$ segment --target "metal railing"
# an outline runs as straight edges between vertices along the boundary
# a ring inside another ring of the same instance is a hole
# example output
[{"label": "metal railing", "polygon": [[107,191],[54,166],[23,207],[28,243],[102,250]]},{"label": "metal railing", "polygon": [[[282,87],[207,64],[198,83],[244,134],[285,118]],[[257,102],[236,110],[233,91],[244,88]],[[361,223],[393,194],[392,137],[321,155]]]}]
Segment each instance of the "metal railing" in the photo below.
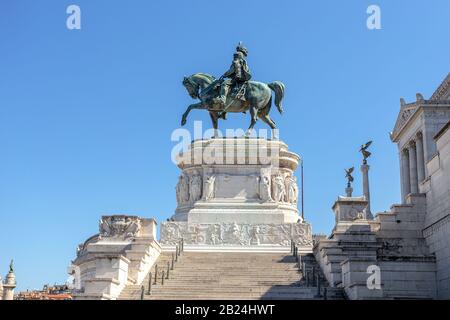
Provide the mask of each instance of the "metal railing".
[{"label": "metal railing", "polygon": [[164,267],[157,264],[155,264],[154,269],[154,273],[149,272],[148,279],[148,288],[146,293],[144,285],[141,286],[141,300],[145,299],[144,298],[145,294],[150,295],[152,291],[152,287],[158,284],[158,280],[160,280],[160,284],[164,286],[164,281],[170,279],[171,272],[169,271],[174,270],[175,264],[179,259],[181,255],[184,250],[184,240],[182,237],[175,245],[175,252],[172,252],[170,262],[168,260],[164,271]]},{"label": "metal railing", "polygon": [[291,241],[291,254],[295,259],[299,269],[302,275],[302,280],[303,278],[307,287],[317,287],[317,292],[315,296],[316,298],[323,297],[324,300],[327,300],[328,290],[326,286],[322,286],[323,277],[320,272],[320,268],[318,269],[314,266],[307,266],[306,261],[303,261],[302,256],[298,251],[298,247],[292,239]]},{"label": "metal railing", "polygon": [[298,265],[299,271],[302,271],[302,259],[301,254],[298,253],[298,247],[292,239],[291,241],[291,252],[296,261],[296,262]]}]

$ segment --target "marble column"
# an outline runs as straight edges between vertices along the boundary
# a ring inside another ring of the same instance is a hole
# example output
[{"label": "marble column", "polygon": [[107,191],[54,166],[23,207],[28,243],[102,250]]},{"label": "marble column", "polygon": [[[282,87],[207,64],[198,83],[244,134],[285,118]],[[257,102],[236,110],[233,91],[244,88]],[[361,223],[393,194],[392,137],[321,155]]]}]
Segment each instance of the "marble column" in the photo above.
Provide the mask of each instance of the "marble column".
[{"label": "marble column", "polygon": [[371,211],[370,208],[370,198],[369,181],[368,172],[370,167],[366,164],[362,164],[360,169],[363,175],[363,193],[368,203],[366,209],[366,219],[371,219],[372,217]]},{"label": "marble column", "polygon": [[406,194],[405,177],[405,168],[404,170],[405,164],[405,157],[404,150],[400,150],[399,153],[399,162],[400,176],[401,196],[402,203],[404,203],[404,199],[406,198]]},{"label": "marble column", "polygon": [[417,164],[416,147],[414,142],[410,142],[408,149],[409,156],[409,160],[410,178],[411,193],[418,193],[418,183],[417,168]]},{"label": "marble column", "polygon": [[347,198],[348,197],[352,197],[353,188],[352,188],[349,184],[345,190]]},{"label": "marble column", "polygon": [[6,275],[5,281],[3,285],[3,300],[13,300],[14,298],[14,290],[16,286],[16,281],[15,276],[12,270]]},{"label": "marble column", "polygon": [[421,133],[420,132],[417,136],[416,143],[417,165],[418,169],[418,183],[422,182],[425,178],[425,169],[424,156],[423,141],[423,137]]},{"label": "marble column", "polygon": [[408,151],[407,149],[403,149],[401,153],[402,159],[402,165],[401,169],[403,174],[402,179],[402,184],[403,188],[402,190],[403,198],[403,202],[405,202],[406,198],[406,197],[410,192],[411,194],[410,181],[409,156]]}]

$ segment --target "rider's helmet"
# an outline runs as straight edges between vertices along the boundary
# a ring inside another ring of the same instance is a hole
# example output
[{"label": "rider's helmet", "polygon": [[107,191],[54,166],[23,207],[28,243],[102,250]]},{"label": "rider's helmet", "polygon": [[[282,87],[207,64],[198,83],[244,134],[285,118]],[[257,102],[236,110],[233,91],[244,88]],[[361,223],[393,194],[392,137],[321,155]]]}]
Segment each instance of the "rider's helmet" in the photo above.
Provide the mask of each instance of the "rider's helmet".
[{"label": "rider's helmet", "polygon": [[248,52],[247,48],[242,45],[242,42],[239,42],[238,46],[236,48],[236,52],[239,53],[243,54],[246,57],[248,54]]}]

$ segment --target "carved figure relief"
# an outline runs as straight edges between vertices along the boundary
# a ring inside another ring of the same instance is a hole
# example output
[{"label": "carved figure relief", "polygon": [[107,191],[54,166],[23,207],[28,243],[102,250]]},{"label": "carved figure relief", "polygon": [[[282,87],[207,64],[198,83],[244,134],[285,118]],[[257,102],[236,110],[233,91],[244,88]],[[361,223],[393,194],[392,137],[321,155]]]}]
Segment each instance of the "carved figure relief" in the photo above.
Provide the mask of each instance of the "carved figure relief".
[{"label": "carved figure relief", "polygon": [[216,176],[214,175],[210,175],[212,176],[209,176],[206,182],[206,199],[207,201],[214,198],[215,196],[215,184]]},{"label": "carved figure relief", "polygon": [[246,224],[228,223],[206,224],[189,224],[185,222],[163,222],[161,230],[161,244],[175,245],[182,237],[186,244],[225,245],[253,245],[268,244],[285,246],[289,246],[291,240],[300,245],[312,245],[312,233],[309,225],[301,223],[291,224]]},{"label": "carved figure relief", "polygon": [[241,238],[239,226],[235,223],[232,223],[231,228],[231,233],[230,231],[229,235],[232,241],[232,243],[239,243]]},{"label": "carved figure relief", "polygon": [[254,226],[252,229],[251,238],[251,245],[260,245],[260,237],[259,239],[260,228],[258,226]]},{"label": "carved figure relief", "polygon": [[184,175],[180,175],[178,183],[176,187],[176,191],[177,203],[180,205],[185,203],[189,201],[189,185],[188,178]]},{"label": "carved figure relief", "polygon": [[219,225],[214,225],[213,224],[212,229],[210,236],[210,243],[214,245],[220,244],[222,241],[223,240],[221,230],[221,226]]},{"label": "carved figure relief", "polygon": [[286,192],[284,181],[284,180],[281,174],[280,174],[273,176],[272,183],[272,199],[276,202],[282,202],[285,200]]},{"label": "carved figure relief", "polygon": [[273,201],[271,194],[271,183],[270,178],[266,175],[262,175],[259,179],[259,198],[264,201]]},{"label": "carved figure relief", "polygon": [[197,175],[192,176],[190,180],[189,189],[189,194],[190,198],[189,199],[191,203],[192,203],[200,199],[202,195],[202,179],[200,175],[196,174]]},{"label": "carved figure relief", "polygon": [[288,175],[285,179],[285,183],[286,197],[285,195],[286,202],[293,203],[291,204],[296,204],[298,200],[298,187],[296,181],[296,177],[294,177],[290,175]]}]

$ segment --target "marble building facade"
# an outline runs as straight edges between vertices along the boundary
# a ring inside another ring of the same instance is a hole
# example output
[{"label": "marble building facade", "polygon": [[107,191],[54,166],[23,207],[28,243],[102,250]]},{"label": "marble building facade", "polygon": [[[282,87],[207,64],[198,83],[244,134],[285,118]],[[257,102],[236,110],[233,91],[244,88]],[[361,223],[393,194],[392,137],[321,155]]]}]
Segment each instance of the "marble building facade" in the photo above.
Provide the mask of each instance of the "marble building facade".
[{"label": "marble building facade", "polygon": [[437,295],[443,298],[450,298],[450,164],[450,73],[429,99],[425,100],[421,94],[417,94],[417,101],[407,104],[401,99],[401,110],[391,138],[393,142],[397,144],[400,158],[402,199],[404,203],[409,194],[424,195],[426,200],[426,213],[423,228],[423,232],[431,251],[436,257]]},{"label": "marble building facade", "polygon": [[[331,234],[327,239],[323,239],[314,246],[314,253],[330,284],[344,289],[350,299],[450,299],[450,129],[450,73],[429,99],[425,99],[421,94],[416,94],[416,101],[408,104],[401,98],[399,115],[390,138],[398,147],[400,165],[401,203],[392,205],[389,211],[377,213],[374,218],[358,218],[357,211],[363,212],[364,203],[368,198],[339,197],[333,207],[336,217],[336,224]],[[379,289],[371,290],[367,284],[368,274],[374,267],[379,269]]]}]

